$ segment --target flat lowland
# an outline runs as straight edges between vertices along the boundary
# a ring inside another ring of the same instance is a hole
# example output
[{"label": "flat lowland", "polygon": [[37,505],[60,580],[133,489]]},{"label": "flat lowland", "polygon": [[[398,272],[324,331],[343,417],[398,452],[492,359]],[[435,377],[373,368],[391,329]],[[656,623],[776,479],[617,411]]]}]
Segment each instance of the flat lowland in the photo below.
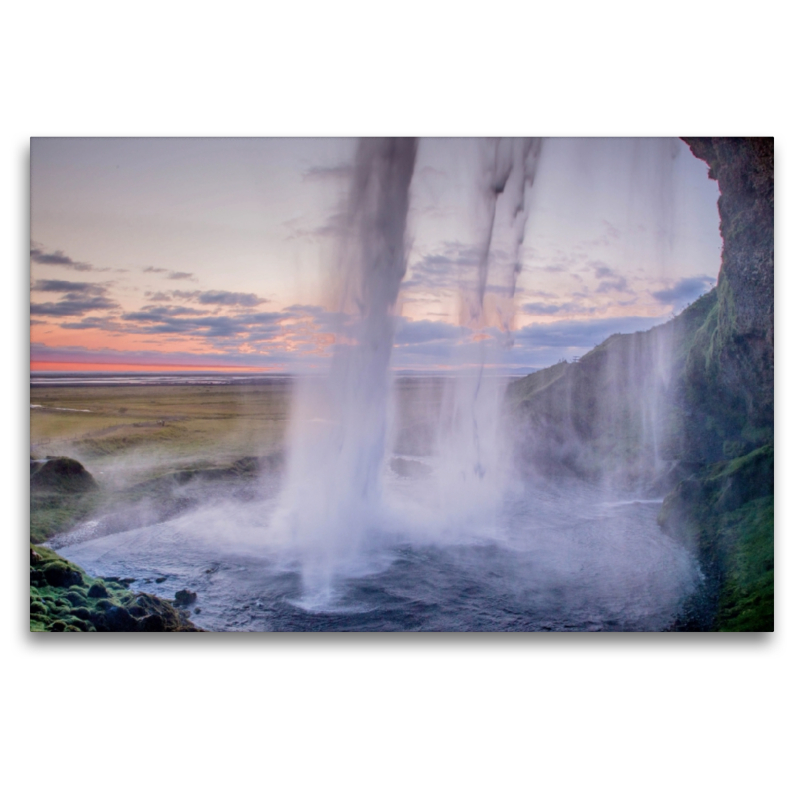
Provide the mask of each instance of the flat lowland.
[{"label": "flat lowland", "polygon": [[265,456],[282,449],[287,426],[292,385],[288,379],[241,385],[190,385],[30,386],[30,415],[31,457],[66,456],[78,460],[107,486],[125,487],[177,468],[209,466],[233,462],[240,458]]}]

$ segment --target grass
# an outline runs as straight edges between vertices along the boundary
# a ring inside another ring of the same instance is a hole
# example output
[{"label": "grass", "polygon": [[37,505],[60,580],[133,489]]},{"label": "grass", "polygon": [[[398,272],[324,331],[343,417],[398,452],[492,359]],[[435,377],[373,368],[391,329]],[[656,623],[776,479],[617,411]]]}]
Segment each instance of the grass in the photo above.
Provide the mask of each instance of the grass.
[{"label": "grass", "polygon": [[[201,460],[231,462],[243,457],[264,455],[282,448],[289,412],[290,384],[276,382],[262,385],[232,386],[173,386],[31,387],[30,402],[45,408],[31,408],[31,453],[39,458],[49,455],[69,456],[78,460],[100,481],[118,486],[120,482],[145,480],[177,465],[189,465]],[[77,411],[56,411],[55,408],[88,409],[88,413]]]}]

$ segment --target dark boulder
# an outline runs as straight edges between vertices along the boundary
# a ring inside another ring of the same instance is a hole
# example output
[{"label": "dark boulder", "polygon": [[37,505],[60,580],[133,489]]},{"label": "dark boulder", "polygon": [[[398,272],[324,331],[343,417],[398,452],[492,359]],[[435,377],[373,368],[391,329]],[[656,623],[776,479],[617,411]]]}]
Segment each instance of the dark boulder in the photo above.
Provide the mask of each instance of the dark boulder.
[{"label": "dark boulder", "polygon": [[163,618],[156,614],[152,614],[142,618],[140,625],[140,630],[147,632],[162,632],[166,630]]},{"label": "dark boulder", "polygon": [[44,571],[44,579],[50,586],[57,587],[65,587],[83,584],[83,578],[80,572],[71,568],[66,562],[59,561],[48,565]]},{"label": "dark boulder", "polygon": [[131,631],[138,630],[138,625],[137,621],[129,612],[126,608],[114,605],[106,611],[105,618],[105,622],[110,631]]},{"label": "dark boulder", "polygon": [[95,489],[97,485],[91,474],[85,469],[81,463],[65,456],[46,460],[36,471],[31,474],[30,482],[32,488],[77,493],[81,493]]},{"label": "dark boulder", "polygon": [[185,589],[183,589],[176,592],[174,605],[179,606],[187,606],[195,602],[197,598],[197,594]]}]

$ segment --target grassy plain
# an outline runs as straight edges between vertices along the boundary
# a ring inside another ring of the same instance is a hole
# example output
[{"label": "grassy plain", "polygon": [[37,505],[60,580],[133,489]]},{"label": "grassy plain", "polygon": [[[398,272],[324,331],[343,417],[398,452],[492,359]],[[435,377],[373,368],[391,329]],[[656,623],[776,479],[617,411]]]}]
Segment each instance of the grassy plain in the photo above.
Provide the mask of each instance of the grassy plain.
[{"label": "grassy plain", "polygon": [[210,466],[232,462],[244,457],[268,455],[281,449],[287,428],[291,387],[290,381],[272,381],[262,384],[230,385],[61,386],[30,387],[31,457],[66,456],[77,459],[103,484],[110,488],[121,488],[178,468]]}]

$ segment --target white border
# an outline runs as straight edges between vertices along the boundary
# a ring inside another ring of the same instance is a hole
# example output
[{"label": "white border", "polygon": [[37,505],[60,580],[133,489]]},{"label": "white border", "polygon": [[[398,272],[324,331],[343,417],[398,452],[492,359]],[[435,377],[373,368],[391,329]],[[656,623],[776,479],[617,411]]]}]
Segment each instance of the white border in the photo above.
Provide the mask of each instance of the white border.
[{"label": "white border", "polygon": [[[336,795],[374,797],[562,797],[787,796],[797,711],[797,592],[792,586],[797,536],[786,501],[797,444],[790,343],[795,344],[790,305],[797,296],[796,240],[787,229],[797,215],[794,27],[776,2],[763,2],[741,14],[735,5],[716,3],[571,3],[552,8],[504,1],[480,5],[412,0],[386,6],[363,2],[323,3],[314,0],[298,5],[92,2],[18,4],[4,12],[3,247],[10,282],[2,296],[5,370],[13,389],[3,393],[8,448],[2,463],[10,521],[3,538],[4,599],[4,730],[10,795],[76,797],[93,791],[119,797]],[[24,557],[27,345],[27,152],[31,135],[340,135],[356,133],[612,135],[775,135],[777,171],[778,429],[778,633],[768,636],[298,636],[177,639],[33,637],[26,633],[25,587],[18,566]]]}]

